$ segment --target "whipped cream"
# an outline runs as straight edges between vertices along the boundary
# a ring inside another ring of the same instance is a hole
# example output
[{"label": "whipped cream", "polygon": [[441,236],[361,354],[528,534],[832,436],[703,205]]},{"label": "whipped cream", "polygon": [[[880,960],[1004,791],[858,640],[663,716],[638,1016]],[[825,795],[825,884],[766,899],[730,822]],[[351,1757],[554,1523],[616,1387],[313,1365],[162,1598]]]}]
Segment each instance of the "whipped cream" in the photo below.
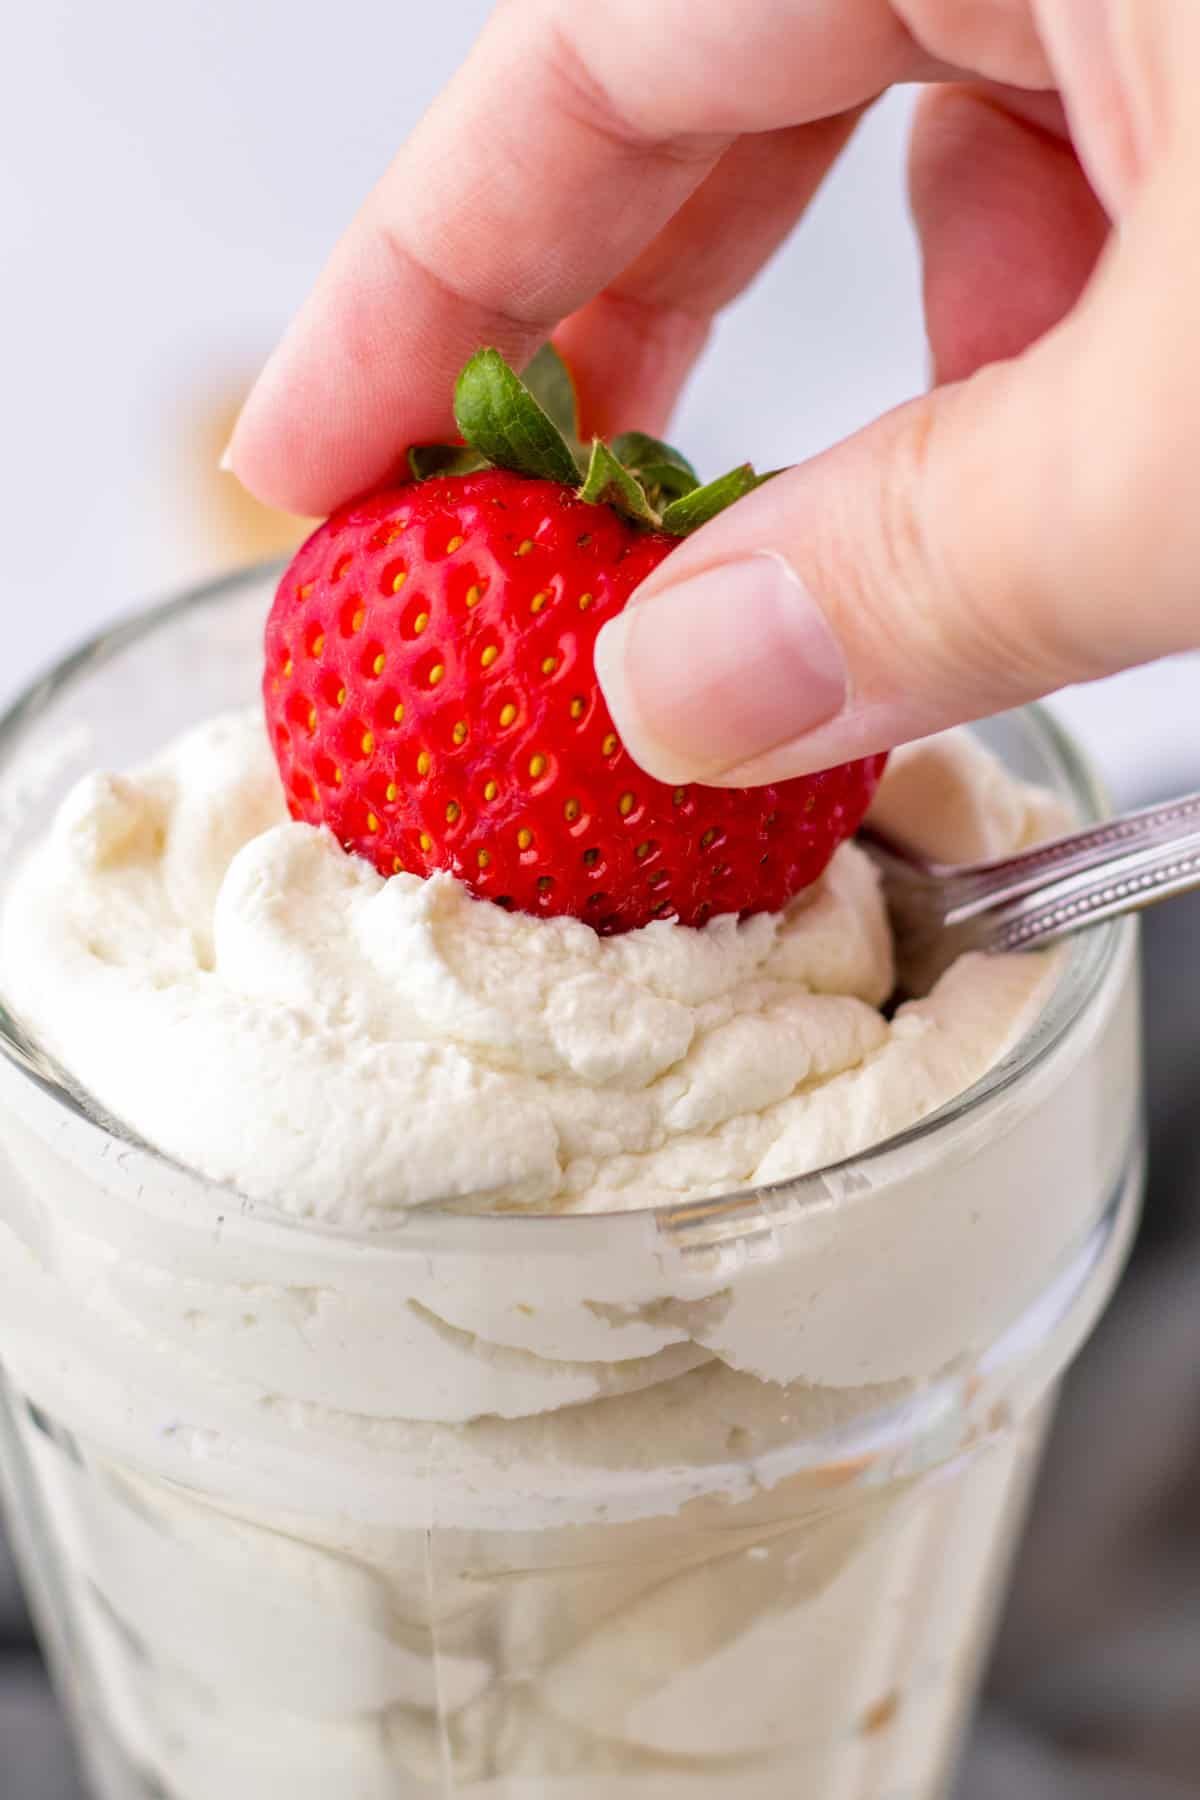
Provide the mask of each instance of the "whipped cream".
[{"label": "whipped cream", "polygon": [[[699,931],[664,920],[610,939],[571,919],[537,920],[475,900],[452,876],[383,878],[317,828],[289,821],[265,733],[257,714],[234,714],[200,725],[132,774],[93,773],[76,786],[12,887],[3,922],[3,959],[10,992],[29,1026],[101,1108],[162,1151],[206,1175],[303,1218],[371,1229],[414,1207],[447,1199],[497,1210],[603,1211],[690,1200],[803,1173],[853,1154],[930,1114],[980,1077],[1015,1044],[1044,1002],[1055,975],[1052,957],[962,958],[928,997],[884,1016],[894,970],[885,908],[872,864],[853,843],[840,848],[823,879],[779,914],[718,918]],[[875,806],[886,827],[944,857],[1001,854],[1038,839],[1055,820],[1051,801],[1014,780],[965,734],[928,741],[894,757]]]},{"label": "whipped cream", "polygon": [[[886,1016],[893,952],[872,866],[852,844],[784,914],[598,939],[584,925],[523,919],[474,901],[451,879],[384,881],[316,830],[287,822],[259,720],[233,715],[195,729],[138,772],[87,777],[9,886],[0,937],[8,993],[34,1032],[98,1104],[179,1162],[241,1188],[244,1200],[105,1132],[0,1063],[0,1343],[21,1449],[46,1512],[73,1631],[120,1754],[181,1800],[422,1792],[687,1800],[802,1792],[814,1800],[939,1792],[1059,1370],[1107,1291],[1133,1219],[1137,1009],[1128,945],[1085,1020],[972,1115],[873,1161],[828,1165],[934,1111],[1001,1059],[1034,1021],[1058,979],[1063,957],[962,958],[927,998]],[[1056,807],[957,735],[897,753],[876,803],[881,824],[943,858],[1001,855],[1057,827]],[[820,1167],[804,1196],[767,1194],[694,1233],[687,1215],[633,1211]],[[1111,1196],[1123,1196],[1116,1228],[1097,1224]],[[487,1217],[513,1209],[593,1217]]]}]

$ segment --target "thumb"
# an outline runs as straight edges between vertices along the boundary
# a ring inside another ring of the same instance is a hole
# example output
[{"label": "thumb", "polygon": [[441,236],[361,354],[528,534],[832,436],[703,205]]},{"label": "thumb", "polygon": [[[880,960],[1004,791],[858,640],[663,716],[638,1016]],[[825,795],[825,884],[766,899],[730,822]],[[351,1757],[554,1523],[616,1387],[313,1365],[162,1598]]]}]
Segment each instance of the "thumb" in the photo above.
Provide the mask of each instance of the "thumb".
[{"label": "thumb", "polygon": [[[1062,426],[1065,386],[1027,357],[915,402],[825,455],[778,477],[707,526],[662,564],[596,642],[596,668],[614,720],[633,758],[660,780],[746,787],[812,772],[1200,642],[1200,609],[1180,607],[1156,582],[1149,519],[1132,517],[1141,481],[1080,478],[1083,449]],[[1087,525],[1087,490],[1117,496],[1120,543],[1110,517]],[[1128,571],[1132,585],[1120,592],[1118,570]],[[1177,522],[1172,561],[1181,561]],[[1200,587],[1200,556],[1190,571]]]},{"label": "thumb", "polygon": [[1028,554],[1012,523],[1026,510],[1013,490],[1025,484],[1018,459],[1005,470],[1003,436],[1022,437],[962,391],[943,390],[889,417],[817,459],[780,475],[690,539],[665,561],[597,640],[595,667],[615,722],[634,759],[659,780],[749,786],[819,769],[1018,702],[1080,673],[1046,641],[1033,582],[1020,576]]},{"label": "thumb", "polygon": [[[596,668],[615,722],[632,756],[659,780],[748,787],[821,769],[1200,642],[1200,518],[1187,487],[1200,445],[1200,358],[1192,341],[1198,255],[1185,254],[1165,208],[1164,236],[1175,245],[1165,283],[1160,235],[1132,227],[1073,317],[1019,357],[913,402],[805,465],[780,475],[712,521],[665,560],[597,640]],[[1128,253],[1138,286],[1119,266]]]}]

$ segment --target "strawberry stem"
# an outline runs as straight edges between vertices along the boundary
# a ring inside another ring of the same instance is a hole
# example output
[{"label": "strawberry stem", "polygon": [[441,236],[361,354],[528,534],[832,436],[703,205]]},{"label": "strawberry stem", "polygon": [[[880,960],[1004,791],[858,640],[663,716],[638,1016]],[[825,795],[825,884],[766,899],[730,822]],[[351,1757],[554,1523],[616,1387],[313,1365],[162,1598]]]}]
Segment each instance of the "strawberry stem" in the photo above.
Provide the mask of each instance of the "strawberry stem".
[{"label": "strawberry stem", "polygon": [[617,459],[641,484],[654,504],[662,504],[664,496],[669,499],[681,497],[699,486],[699,478],[689,461],[675,448],[644,433],[633,431],[615,437],[611,447]]},{"label": "strawberry stem", "polygon": [[590,503],[607,503],[639,522],[655,528],[659,523],[659,516],[651,504],[646,492],[634,474],[625,468],[610,448],[598,437],[593,442],[588,468],[579,497]]},{"label": "strawberry stem", "polygon": [[481,349],[468,361],[455,386],[454,412],[464,444],[415,446],[407,454],[414,480],[463,475],[491,465],[571,486],[584,502],[609,505],[644,527],[685,536],[767,479],[746,463],[702,487],[688,459],[671,446],[640,431],[621,434],[609,445],[596,438],[587,450],[579,443],[576,394],[570,372],[551,344],[546,344],[534,355],[522,380],[494,347]]},{"label": "strawberry stem", "polygon": [[529,476],[575,485],[579,482],[580,470],[564,436],[497,350],[488,348],[475,353],[460,375],[455,389],[454,414],[463,439],[490,462]]}]

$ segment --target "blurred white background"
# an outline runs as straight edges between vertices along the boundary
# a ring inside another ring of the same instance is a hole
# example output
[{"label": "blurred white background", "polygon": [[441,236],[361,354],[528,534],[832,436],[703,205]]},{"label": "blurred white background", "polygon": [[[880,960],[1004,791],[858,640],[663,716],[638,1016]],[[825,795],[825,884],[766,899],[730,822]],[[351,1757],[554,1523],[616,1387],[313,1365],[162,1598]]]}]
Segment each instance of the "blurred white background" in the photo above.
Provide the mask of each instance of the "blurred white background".
[{"label": "blurred white background", "polygon": [[[289,525],[260,515],[215,468],[240,395],[347,219],[411,124],[460,60],[488,10],[488,0],[433,7],[410,0],[347,0],[320,12],[277,0],[220,5],[204,0],[34,0],[6,18],[8,90],[0,126],[0,319],[4,324],[5,412],[0,458],[6,597],[0,699],[59,650],[128,606],[288,542]],[[806,222],[763,279],[723,321],[673,433],[708,474],[747,455],[764,467],[797,459],[920,388],[925,374],[918,264],[902,196],[907,97],[896,94],[873,114]],[[1136,799],[1196,776],[1195,662],[1167,664],[1061,700],[1123,799]]]}]

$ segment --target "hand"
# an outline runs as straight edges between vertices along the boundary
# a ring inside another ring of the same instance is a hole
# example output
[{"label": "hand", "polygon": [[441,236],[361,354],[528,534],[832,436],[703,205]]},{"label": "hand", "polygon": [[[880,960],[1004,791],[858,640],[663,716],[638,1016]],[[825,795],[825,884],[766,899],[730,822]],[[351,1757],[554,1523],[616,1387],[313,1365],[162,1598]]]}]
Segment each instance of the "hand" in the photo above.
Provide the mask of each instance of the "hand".
[{"label": "hand", "polygon": [[894,81],[927,81],[912,147],[912,199],[923,246],[934,390],[752,494],[683,544],[600,637],[597,666],[628,748],[657,777],[740,785],[792,776],[1200,642],[1200,6],[1164,0],[729,0],[505,0],[464,69],[422,122],[358,218],[250,398],[231,444],[230,466],[263,499],[314,514],[386,477],[406,444],[445,433],[445,400],[459,366],[485,341],[522,360],[551,329],[576,373],[588,427],[661,429],[716,310],[746,283],[794,224],[871,99]]}]

